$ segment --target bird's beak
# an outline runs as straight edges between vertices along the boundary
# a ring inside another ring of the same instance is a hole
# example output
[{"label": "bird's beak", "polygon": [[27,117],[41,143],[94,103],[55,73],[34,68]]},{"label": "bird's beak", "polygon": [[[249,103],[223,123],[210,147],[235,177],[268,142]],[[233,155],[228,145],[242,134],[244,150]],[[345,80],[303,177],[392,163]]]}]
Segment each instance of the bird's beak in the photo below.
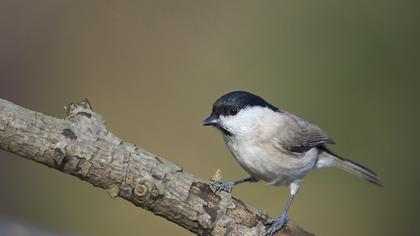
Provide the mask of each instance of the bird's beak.
[{"label": "bird's beak", "polygon": [[215,126],[219,124],[219,119],[213,115],[211,115],[203,121],[202,122],[201,124],[204,126]]}]

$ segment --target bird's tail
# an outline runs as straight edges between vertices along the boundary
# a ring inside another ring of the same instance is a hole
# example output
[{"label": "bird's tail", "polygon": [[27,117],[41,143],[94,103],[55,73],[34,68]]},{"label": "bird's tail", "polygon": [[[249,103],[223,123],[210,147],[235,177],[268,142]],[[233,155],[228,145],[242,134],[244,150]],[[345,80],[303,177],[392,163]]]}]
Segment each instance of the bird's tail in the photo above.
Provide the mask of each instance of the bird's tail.
[{"label": "bird's tail", "polygon": [[334,166],[339,168],[347,172],[362,178],[378,186],[379,186],[383,187],[383,183],[375,173],[366,167],[353,161],[343,158],[335,154],[328,149],[324,146],[325,147],[321,147],[323,153],[320,154],[320,160],[324,159],[325,162],[328,163],[328,166]]}]

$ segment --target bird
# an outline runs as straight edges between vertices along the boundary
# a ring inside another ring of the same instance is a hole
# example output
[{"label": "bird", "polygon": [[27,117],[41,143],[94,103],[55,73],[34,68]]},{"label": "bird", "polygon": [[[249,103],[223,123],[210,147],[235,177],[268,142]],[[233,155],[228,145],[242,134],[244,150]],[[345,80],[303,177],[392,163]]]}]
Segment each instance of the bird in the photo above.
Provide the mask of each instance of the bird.
[{"label": "bird", "polygon": [[248,173],[249,177],[227,182],[215,181],[211,183],[215,193],[222,191],[232,192],[233,187],[241,183],[262,181],[275,186],[289,186],[290,194],[284,209],[278,217],[266,221],[267,228],[265,235],[272,236],[286,225],[288,220],[288,212],[293,200],[298,192],[303,178],[312,170],[329,167],[337,167],[345,171],[362,178],[378,186],[383,186],[382,182],[374,172],[360,164],[340,156],[331,151],[326,145],[335,144],[334,140],[315,124],[289,112],[273,106],[261,97],[245,91],[232,91],[218,98],[213,105],[211,114],[202,122],[202,126],[212,126],[217,128],[222,134],[227,147],[240,166]]}]

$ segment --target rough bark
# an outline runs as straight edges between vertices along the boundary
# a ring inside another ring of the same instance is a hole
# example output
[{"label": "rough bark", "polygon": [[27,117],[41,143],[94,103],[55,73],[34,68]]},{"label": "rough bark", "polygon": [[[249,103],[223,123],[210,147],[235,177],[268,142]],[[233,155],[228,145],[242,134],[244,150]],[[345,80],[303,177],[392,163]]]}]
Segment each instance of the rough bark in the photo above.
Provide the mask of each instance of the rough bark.
[{"label": "rough bark", "polygon": [[[72,103],[66,107],[67,116],[62,119],[49,116],[23,108],[7,101],[0,99],[0,148],[66,173],[77,177],[107,191],[111,197],[120,197],[159,216],[163,217],[199,235],[263,235],[266,228],[263,224],[268,218],[259,211],[227,193],[214,194],[210,189],[209,182],[198,178],[187,172],[180,167],[162,158],[148,152],[115,136],[106,127],[104,121],[100,115],[92,110],[91,106],[87,100],[77,103]],[[291,222],[277,235],[312,235]]]}]

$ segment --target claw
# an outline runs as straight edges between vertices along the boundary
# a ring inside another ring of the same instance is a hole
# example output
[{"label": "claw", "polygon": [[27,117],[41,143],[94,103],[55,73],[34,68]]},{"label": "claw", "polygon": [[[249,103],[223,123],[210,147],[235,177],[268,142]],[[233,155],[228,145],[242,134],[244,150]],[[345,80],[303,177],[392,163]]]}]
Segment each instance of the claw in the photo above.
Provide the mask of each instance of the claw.
[{"label": "claw", "polygon": [[219,192],[224,191],[231,193],[231,192],[233,188],[235,183],[232,181],[226,182],[228,183],[224,183],[221,181],[216,181],[211,184],[213,188],[213,192],[215,193]]},{"label": "claw", "polygon": [[271,227],[266,231],[265,236],[272,236],[278,231],[282,229],[286,224],[288,220],[287,215],[283,213],[276,219],[270,219],[268,220],[263,224],[267,225],[271,225]]},{"label": "claw", "polygon": [[269,225],[272,225],[276,219],[270,219],[268,220],[263,224],[267,226]]}]

